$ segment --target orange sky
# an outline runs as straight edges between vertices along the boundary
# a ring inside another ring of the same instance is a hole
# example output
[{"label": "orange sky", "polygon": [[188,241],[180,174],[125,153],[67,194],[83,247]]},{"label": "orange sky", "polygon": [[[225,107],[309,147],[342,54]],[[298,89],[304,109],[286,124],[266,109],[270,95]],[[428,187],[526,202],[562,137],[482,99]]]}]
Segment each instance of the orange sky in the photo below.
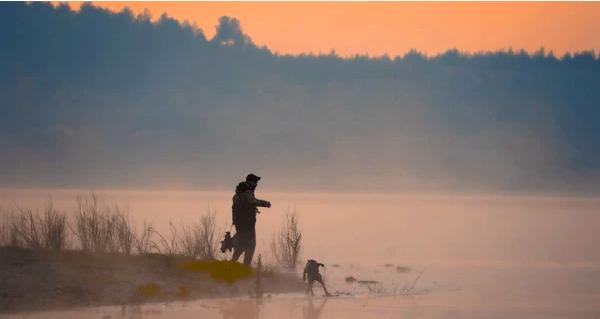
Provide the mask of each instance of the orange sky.
[{"label": "orange sky", "polygon": [[372,3],[356,2],[202,2],[99,2],[95,5],[118,11],[127,5],[137,14],[147,8],[155,19],[165,12],[176,19],[194,22],[209,37],[213,36],[218,17],[228,15],[239,19],[245,31],[257,44],[268,46],[271,50],[282,53],[325,52],[335,49],[337,53],[345,56],[357,53],[367,53],[371,55],[387,54],[392,55],[402,54],[412,48],[432,55],[454,47],[464,51],[481,51],[512,47],[534,51],[543,46],[559,55],[569,51],[600,49],[600,3],[530,2],[479,3],[467,2],[456,3],[414,2],[395,3],[383,2]]}]

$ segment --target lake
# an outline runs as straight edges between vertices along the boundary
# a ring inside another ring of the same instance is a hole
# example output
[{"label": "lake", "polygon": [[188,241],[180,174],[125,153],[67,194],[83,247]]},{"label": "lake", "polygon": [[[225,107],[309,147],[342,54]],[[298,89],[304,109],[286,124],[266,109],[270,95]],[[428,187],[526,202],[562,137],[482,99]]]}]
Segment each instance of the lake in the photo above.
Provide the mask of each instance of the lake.
[{"label": "lake", "polygon": [[[268,246],[287,212],[297,211],[303,233],[303,259],[312,258],[325,264],[324,279],[341,296],[325,299],[317,287],[317,297],[311,298],[298,294],[278,295],[260,300],[247,298],[213,299],[135,306],[96,307],[63,311],[12,315],[8,318],[373,318],[600,318],[600,199],[577,197],[510,196],[490,195],[276,193],[259,191],[256,197],[272,201],[273,207],[261,209],[257,224],[257,254],[261,254],[267,263],[274,263]],[[208,210],[215,211],[221,232],[229,227],[231,216],[231,192],[94,190],[104,203],[127,208],[134,222],[150,221],[160,230],[166,232],[170,221],[178,225],[197,221]],[[0,189],[0,202],[4,212],[15,205],[40,208],[50,199],[58,209],[74,210],[76,195],[90,195],[87,190],[29,189]],[[347,276],[378,282],[374,284],[345,283]]]}]

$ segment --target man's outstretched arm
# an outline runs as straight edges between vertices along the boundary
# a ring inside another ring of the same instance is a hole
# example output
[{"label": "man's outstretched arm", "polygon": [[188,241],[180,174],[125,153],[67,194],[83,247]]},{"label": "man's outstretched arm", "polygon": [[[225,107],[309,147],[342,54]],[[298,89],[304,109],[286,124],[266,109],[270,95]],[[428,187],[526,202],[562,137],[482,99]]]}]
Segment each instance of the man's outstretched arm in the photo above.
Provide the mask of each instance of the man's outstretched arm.
[{"label": "man's outstretched arm", "polygon": [[247,202],[254,205],[258,207],[271,207],[271,203],[268,201],[255,198],[254,193],[253,191],[249,190],[245,192]]}]

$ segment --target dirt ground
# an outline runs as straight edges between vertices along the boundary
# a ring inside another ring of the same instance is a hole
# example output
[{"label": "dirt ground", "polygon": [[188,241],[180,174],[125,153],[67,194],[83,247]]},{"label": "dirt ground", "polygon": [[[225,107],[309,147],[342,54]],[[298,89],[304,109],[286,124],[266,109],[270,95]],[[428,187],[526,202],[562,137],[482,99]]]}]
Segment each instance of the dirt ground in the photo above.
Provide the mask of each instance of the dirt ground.
[{"label": "dirt ground", "polygon": [[[220,281],[206,271],[190,271],[189,264],[199,262],[190,258],[161,255],[132,256],[120,254],[95,254],[78,251],[60,251],[35,250],[0,247],[0,312],[7,313],[97,305],[112,305],[212,297],[242,296],[254,294],[256,289],[256,273],[248,271],[249,275],[229,283]],[[299,278],[293,274],[264,270],[261,276],[261,291],[266,294],[303,291],[304,286]]]}]

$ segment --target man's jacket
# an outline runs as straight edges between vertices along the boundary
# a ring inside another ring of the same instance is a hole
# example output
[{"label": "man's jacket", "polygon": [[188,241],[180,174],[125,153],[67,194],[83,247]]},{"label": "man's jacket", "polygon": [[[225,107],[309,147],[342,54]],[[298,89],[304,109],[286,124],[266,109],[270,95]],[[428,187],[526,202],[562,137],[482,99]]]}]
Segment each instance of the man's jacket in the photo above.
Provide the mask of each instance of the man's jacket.
[{"label": "man's jacket", "polygon": [[266,201],[255,198],[254,191],[249,188],[245,182],[241,182],[236,188],[236,192],[233,198],[232,213],[233,223],[236,227],[236,231],[253,230],[255,226],[256,220],[257,207],[267,207],[268,202]]}]

